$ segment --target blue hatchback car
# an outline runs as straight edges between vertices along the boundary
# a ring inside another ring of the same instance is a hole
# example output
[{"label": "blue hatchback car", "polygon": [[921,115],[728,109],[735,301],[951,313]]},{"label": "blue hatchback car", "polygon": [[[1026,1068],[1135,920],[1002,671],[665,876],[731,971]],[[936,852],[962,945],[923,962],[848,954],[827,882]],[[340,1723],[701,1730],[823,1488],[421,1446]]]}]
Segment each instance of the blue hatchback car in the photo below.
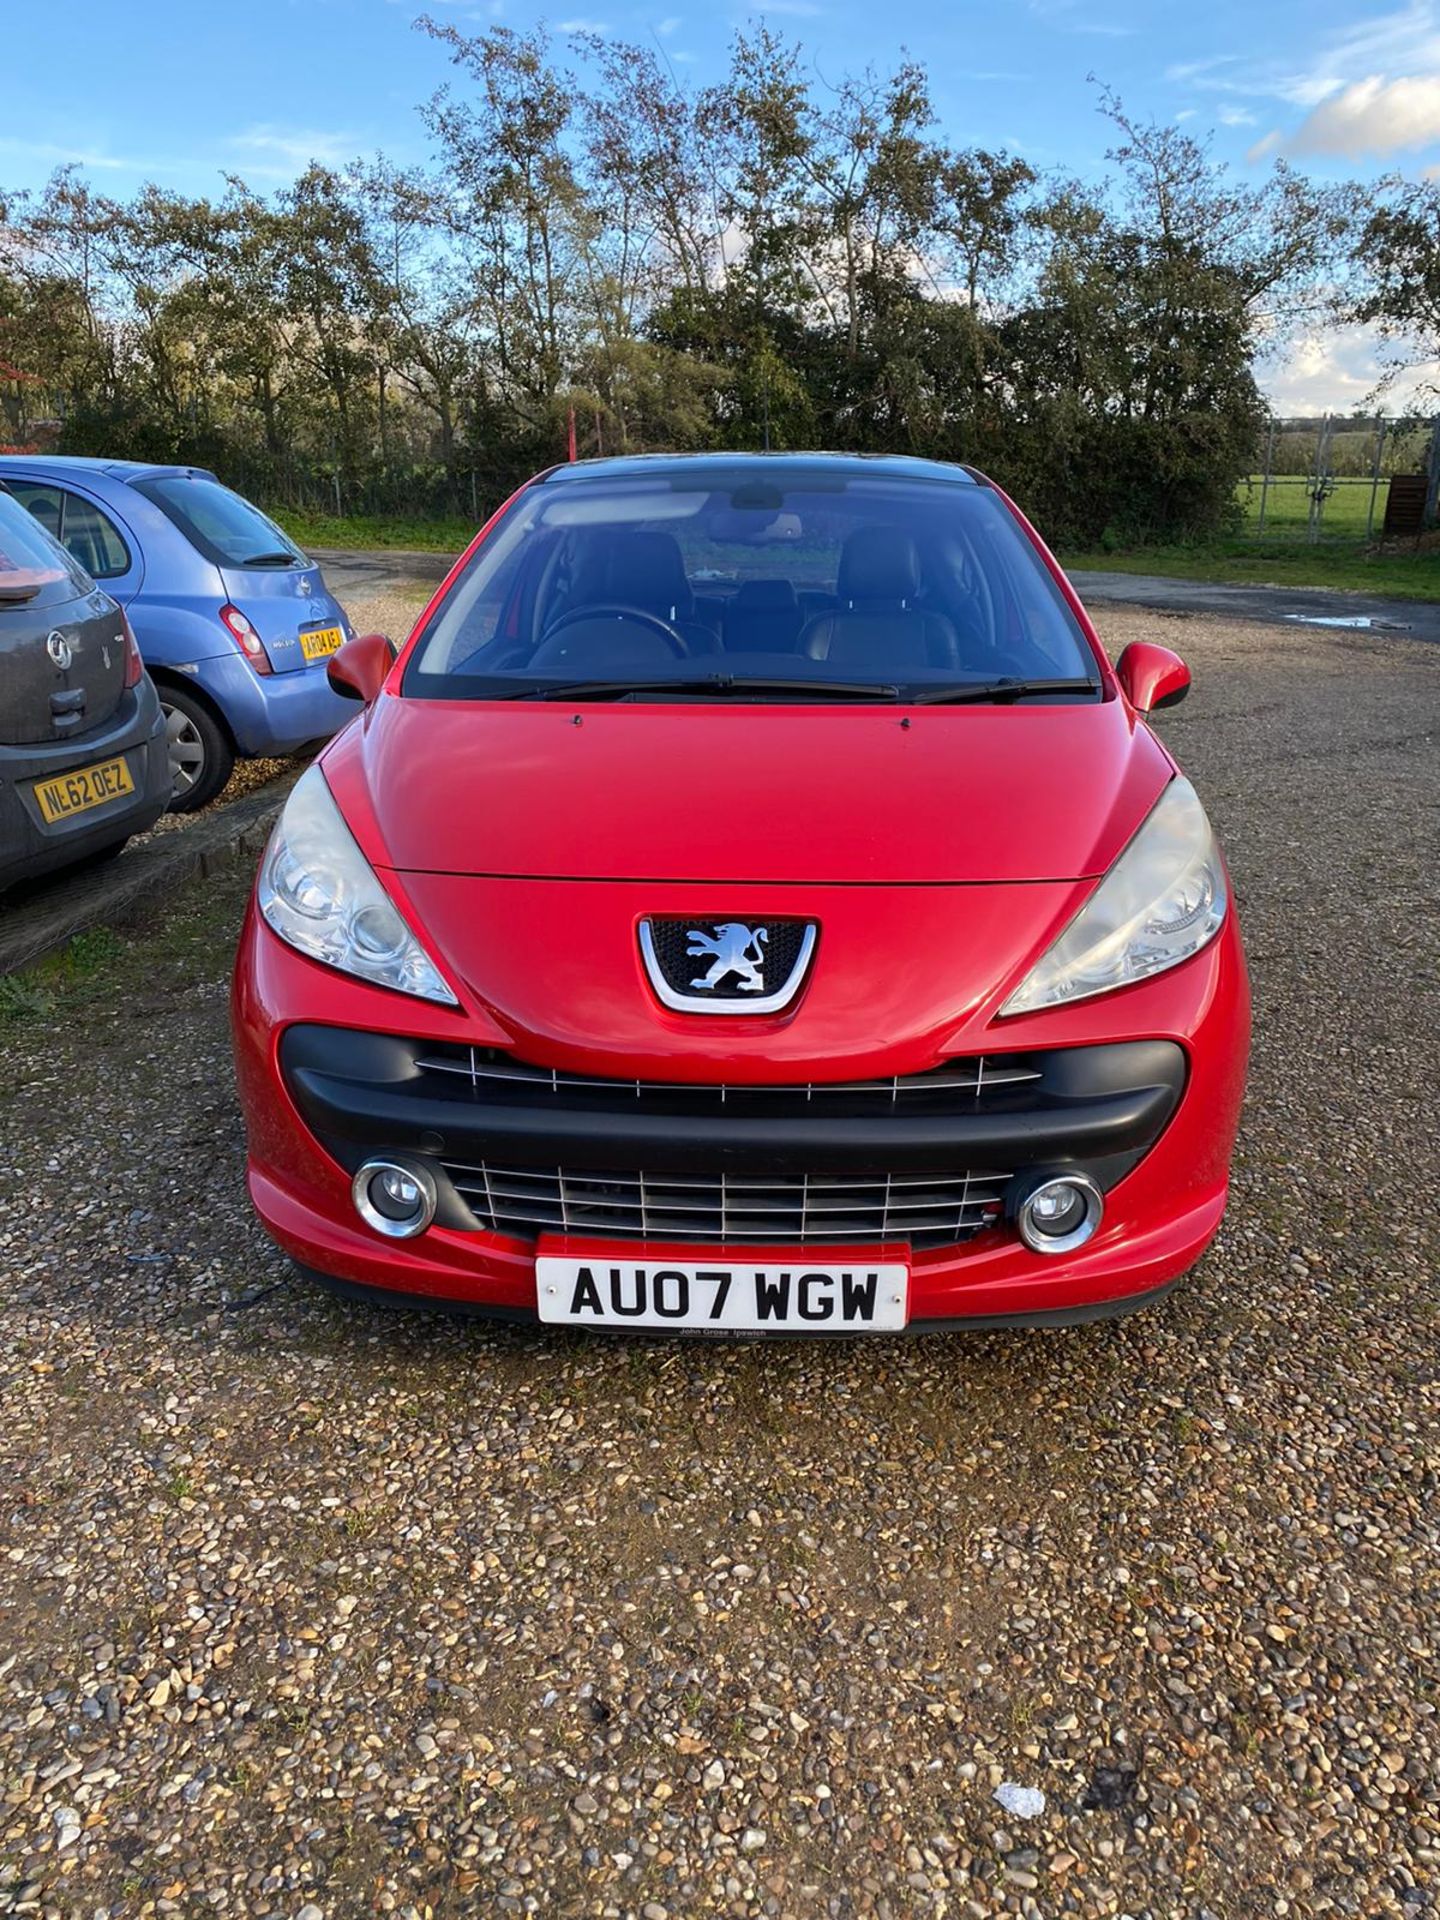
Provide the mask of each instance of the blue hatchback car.
[{"label": "blue hatchback car", "polygon": [[346,615],[327,589],[321,572],[268,517],[204,469],[46,455],[0,455],[0,478],[128,615],[165,711],[172,778],[171,809],[188,811],[207,804],[227,781],[235,759],[285,754],[333,733],[353,715],[353,707],[329,688],[324,663],[353,632]]}]

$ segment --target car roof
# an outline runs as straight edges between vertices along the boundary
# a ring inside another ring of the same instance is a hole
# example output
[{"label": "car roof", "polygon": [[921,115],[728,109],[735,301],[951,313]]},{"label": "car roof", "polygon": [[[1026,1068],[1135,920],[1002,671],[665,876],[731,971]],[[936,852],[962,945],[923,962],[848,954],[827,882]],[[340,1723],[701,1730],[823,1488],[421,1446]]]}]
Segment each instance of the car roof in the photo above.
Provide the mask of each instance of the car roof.
[{"label": "car roof", "polygon": [[904,455],[827,452],[757,452],[736,451],[693,454],[662,453],[587,459],[554,467],[537,477],[542,484],[574,484],[600,478],[664,478],[688,475],[701,480],[707,473],[732,475],[738,469],[758,470],[797,482],[809,476],[857,474],[932,480],[969,486],[990,484],[984,475],[969,466]]},{"label": "car roof", "polygon": [[178,475],[214,479],[212,471],[197,466],[151,463],[95,457],[36,453],[0,455],[0,469],[18,465],[37,471],[108,476],[129,484],[138,479]]}]

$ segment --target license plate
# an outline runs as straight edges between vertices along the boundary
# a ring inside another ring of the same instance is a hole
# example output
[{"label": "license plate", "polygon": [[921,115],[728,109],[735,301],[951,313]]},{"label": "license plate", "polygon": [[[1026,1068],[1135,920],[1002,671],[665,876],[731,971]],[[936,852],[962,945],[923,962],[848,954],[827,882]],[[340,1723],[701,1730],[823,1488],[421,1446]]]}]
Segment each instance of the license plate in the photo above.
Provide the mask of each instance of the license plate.
[{"label": "license plate", "polygon": [[122,756],[35,783],[34,792],[42,816],[47,824],[53,824],[77,814],[102,806],[111,799],[134,792],[134,783],[126,761]]},{"label": "license plate", "polygon": [[909,1267],[905,1261],[828,1251],[822,1258],[805,1254],[757,1259],[725,1252],[693,1258],[659,1257],[638,1261],[612,1253],[538,1254],[536,1263],[538,1312],[542,1322],[606,1330],[634,1329],[822,1334],[899,1331],[908,1320]]},{"label": "license plate", "polygon": [[326,658],[338,651],[344,640],[343,630],[336,626],[302,632],[299,637],[305,659],[310,662]]}]

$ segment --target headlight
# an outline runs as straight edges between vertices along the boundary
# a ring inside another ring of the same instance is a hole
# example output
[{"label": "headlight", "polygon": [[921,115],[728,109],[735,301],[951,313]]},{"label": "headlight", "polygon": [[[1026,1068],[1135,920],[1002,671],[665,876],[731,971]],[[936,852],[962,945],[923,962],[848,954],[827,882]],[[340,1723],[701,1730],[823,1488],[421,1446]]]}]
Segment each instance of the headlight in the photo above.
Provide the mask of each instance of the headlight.
[{"label": "headlight", "polygon": [[257,883],[257,906],[276,935],[299,951],[330,966],[394,990],[450,1005],[459,1003],[384,890],[342,818],[318,764],[310,766],[295,784],[267,847]]},{"label": "headlight", "polygon": [[1166,970],[1198,952],[1220,929],[1228,906],[1224,869],[1205,812],[1190,782],[1179,776],[1171,782],[1138,832],[1070,925],[1000,1010],[1003,1015],[1023,1013],[1099,994]]}]

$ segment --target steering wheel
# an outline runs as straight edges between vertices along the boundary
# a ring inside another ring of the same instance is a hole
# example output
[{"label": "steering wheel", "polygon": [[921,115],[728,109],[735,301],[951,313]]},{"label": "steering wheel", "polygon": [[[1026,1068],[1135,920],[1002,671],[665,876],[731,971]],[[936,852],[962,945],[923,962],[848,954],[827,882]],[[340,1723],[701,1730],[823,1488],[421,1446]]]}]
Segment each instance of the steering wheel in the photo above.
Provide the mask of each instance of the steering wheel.
[{"label": "steering wheel", "polygon": [[[677,658],[688,658],[692,655],[689,645],[677,628],[657,614],[645,609],[617,603],[603,603],[572,608],[559,616],[549,627],[540,640],[537,653],[546,647],[568,627],[583,621],[610,618],[624,619],[641,625],[662,637]],[[535,663],[532,655],[531,666]]]}]

